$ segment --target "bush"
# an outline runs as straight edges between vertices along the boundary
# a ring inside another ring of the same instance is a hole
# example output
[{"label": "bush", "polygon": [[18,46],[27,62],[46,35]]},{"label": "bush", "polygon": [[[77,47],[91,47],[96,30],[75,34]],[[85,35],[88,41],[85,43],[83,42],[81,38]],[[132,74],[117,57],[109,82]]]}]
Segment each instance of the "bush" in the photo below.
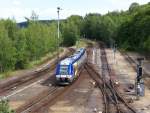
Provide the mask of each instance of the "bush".
[{"label": "bush", "polygon": [[6,100],[1,100],[0,103],[0,113],[16,113],[12,110],[10,110],[8,103],[8,101]]}]

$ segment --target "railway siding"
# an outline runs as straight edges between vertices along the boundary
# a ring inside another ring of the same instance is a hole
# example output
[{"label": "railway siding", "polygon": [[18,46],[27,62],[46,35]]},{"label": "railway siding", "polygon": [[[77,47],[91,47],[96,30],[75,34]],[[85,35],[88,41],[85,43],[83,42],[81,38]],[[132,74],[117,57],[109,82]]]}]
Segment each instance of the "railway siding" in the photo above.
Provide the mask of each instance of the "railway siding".
[{"label": "railway siding", "polygon": [[99,88],[95,88],[95,85],[92,83],[94,82],[83,68],[82,71],[79,77],[73,84],[69,86],[68,90],[62,93],[53,104],[50,103],[43,107],[43,109],[40,109],[36,112],[39,113],[46,111],[48,111],[44,113],[47,113],[81,113],[92,113],[96,108],[96,111],[102,111],[103,108],[101,107],[103,106],[101,102],[96,100],[98,99],[97,98],[101,99],[101,92],[97,89]]},{"label": "railway siding", "polygon": [[[91,78],[84,69],[81,69],[81,73],[78,79],[75,81],[70,85],[69,86],[68,90],[67,90],[58,97],[55,102],[50,103],[46,105],[42,108],[35,112],[40,113],[42,112],[47,113],[71,113],[75,112],[80,113],[87,113],[98,112],[102,112],[103,106],[101,99],[102,101],[102,96],[100,91],[93,80]],[[88,51],[90,56],[88,56],[88,60],[92,62],[94,62],[91,60],[95,60],[96,56],[97,57],[95,54],[93,59],[92,55],[90,51]],[[100,99],[100,101],[97,101],[97,99]]]},{"label": "railway siding", "polygon": [[[19,111],[19,109],[25,108],[27,105],[36,101],[34,101],[36,97],[45,93],[45,94],[49,91],[52,84],[54,84],[55,79],[54,76],[54,72],[53,72],[55,67],[54,65],[56,64],[57,60],[56,58],[52,60],[45,64],[44,64],[41,66],[31,70],[24,74],[19,76],[15,76],[4,81],[0,82],[1,86],[0,93],[1,98],[3,98],[4,97],[9,99],[9,104],[12,109]],[[75,50],[71,49],[68,49],[70,50],[67,50],[60,55],[61,57],[59,58],[62,58],[71,53]],[[33,100],[32,102],[30,101]]]},{"label": "railway siding", "polygon": [[[128,111],[128,113],[135,113],[137,112],[133,109],[132,108],[126,101],[126,99],[122,98],[122,97],[118,91],[117,87],[116,89],[114,85],[115,80],[116,80],[114,71],[113,70],[110,66],[108,62],[107,63],[107,58],[105,57],[107,57],[105,53],[105,49],[103,48],[101,48],[100,53],[101,54],[99,57],[100,58],[101,55],[101,62],[101,64],[99,65],[95,65],[94,67],[94,64],[87,64],[86,68],[88,73],[92,76],[90,77],[94,77],[93,79],[95,80],[98,85],[98,86],[101,90],[103,95],[104,107],[104,108],[103,112],[106,113],[117,113],[115,112],[119,113]],[[122,108],[123,104],[126,108],[126,110],[123,106]],[[97,74],[97,78],[96,76]],[[95,69],[92,69],[93,68]]]},{"label": "railway siding", "polygon": [[[118,79],[118,81],[117,81],[119,86],[123,87],[124,88],[120,89],[121,94],[124,95],[129,102],[133,102],[132,105],[137,109],[137,113],[149,113],[150,111],[150,107],[148,106],[150,106],[149,102],[150,96],[150,91],[146,86],[145,91],[145,97],[141,97],[139,101],[136,100],[135,92],[134,87],[133,87],[135,83],[136,73],[135,68],[132,66],[136,66],[135,63],[132,62],[132,64],[127,60],[126,59],[124,55],[118,51],[116,53],[116,62],[113,62],[113,60],[114,60],[112,56],[113,54],[112,50],[109,49],[107,50],[108,62],[112,63],[112,66],[115,71],[116,75]],[[134,57],[135,58],[138,56]]]},{"label": "railway siding", "polygon": [[140,101],[135,101],[134,105],[137,106],[137,107],[139,111],[140,112],[145,113],[149,113],[150,111],[150,104],[148,100],[150,99],[150,63],[149,59],[145,57],[144,56],[137,53],[133,53],[130,52],[126,53],[122,53],[127,62],[129,62],[132,66],[132,67],[136,72],[137,58],[139,57],[143,57],[146,59],[144,60],[142,65],[143,69],[143,73],[145,88],[145,96],[141,98],[140,97]]},{"label": "railway siding", "polygon": [[[85,113],[97,112],[112,113],[136,113],[130,103],[135,100],[134,89],[134,82],[136,74],[135,70],[132,67],[124,58],[121,53],[117,52],[116,55],[116,59],[113,59],[113,52],[109,49],[101,48],[97,44],[96,47],[91,47],[87,48],[88,57],[87,62],[80,70],[80,75],[78,79],[68,86],[57,86],[55,83],[55,78],[54,73],[50,73],[44,70],[45,77],[41,77],[38,81],[28,85],[24,89],[20,89],[23,91],[16,92],[19,90],[14,91],[11,95],[10,102],[11,107],[15,109],[17,113],[21,112],[26,113],[30,112],[33,113],[70,113],[74,112]],[[147,113],[149,105],[145,98],[142,98],[142,102],[136,101],[131,104],[140,108],[135,108],[139,111],[137,113]],[[42,68],[39,68],[34,71],[37,72],[42,71]],[[145,101],[144,105],[147,105],[141,107],[141,104]],[[146,99],[150,97],[149,95]],[[147,88],[146,91],[147,94]]]}]

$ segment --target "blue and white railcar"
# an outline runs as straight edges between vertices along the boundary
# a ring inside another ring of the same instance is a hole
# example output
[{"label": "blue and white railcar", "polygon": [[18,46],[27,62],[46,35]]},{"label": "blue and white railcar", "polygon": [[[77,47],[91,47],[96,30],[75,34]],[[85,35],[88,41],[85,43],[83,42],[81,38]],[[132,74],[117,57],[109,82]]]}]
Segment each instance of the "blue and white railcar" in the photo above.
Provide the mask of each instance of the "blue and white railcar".
[{"label": "blue and white railcar", "polygon": [[87,56],[85,48],[81,48],[77,50],[73,55],[69,57],[64,59],[65,60],[60,61],[56,68],[56,80],[58,84],[68,84],[72,82],[75,78],[77,78],[79,70],[79,69],[83,64],[84,63],[85,63]]}]

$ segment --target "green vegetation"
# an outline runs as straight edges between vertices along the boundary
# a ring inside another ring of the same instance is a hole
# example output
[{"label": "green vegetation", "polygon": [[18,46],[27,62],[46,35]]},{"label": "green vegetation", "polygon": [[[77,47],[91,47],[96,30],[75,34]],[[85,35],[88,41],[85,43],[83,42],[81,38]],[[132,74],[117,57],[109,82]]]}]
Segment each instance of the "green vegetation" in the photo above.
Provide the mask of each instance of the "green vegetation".
[{"label": "green vegetation", "polygon": [[76,42],[76,46],[75,44],[76,48],[80,48],[87,47],[89,43],[95,45],[95,41],[93,41],[86,39],[82,38],[77,41]]},{"label": "green vegetation", "polygon": [[136,8],[136,10],[132,10],[132,12],[130,12],[130,9],[128,13],[131,13],[130,19],[121,25],[118,31],[118,37],[116,39],[118,42],[120,46],[120,47],[124,47],[129,50],[135,50],[140,52],[144,51],[146,52],[150,52],[149,46],[150,48],[150,41],[149,43],[150,37],[150,4],[146,4],[148,5],[134,7]]},{"label": "green vegetation", "polygon": [[116,42],[119,47],[125,50],[129,50],[148,53],[149,53],[150,56],[150,4],[142,5],[141,6],[137,3],[133,3],[129,8],[129,10],[125,11],[120,11],[122,12],[116,11],[110,12],[104,15],[96,14],[89,14],[85,16],[84,20],[82,36],[84,36],[90,39],[94,39],[103,41],[110,45],[115,42]]},{"label": "green vegetation", "polygon": [[71,16],[65,20],[62,24],[62,28],[61,28],[63,40],[62,45],[65,46],[72,46],[76,43],[77,39],[78,41],[81,35],[81,31],[83,19],[81,16],[75,15],[73,15]]},{"label": "green vegetation", "polygon": [[0,28],[1,26],[0,33],[0,72],[5,72],[10,70],[19,69],[23,69],[27,67],[29,63],[33,61],[38,60],[45,55],[50,52],[54,52],[56,50],[57,44],[56,36],[57,26],[55,23],[52,23],[48,25],[46,24],[42,24],[38,22],[32,20],[28,22],[28,27],[26,28],[22,28],[20,29],[14,21],[8,20],[0,20]]},{"label": "green vegetation", "polygon": [[[24,28],[20,28],[15,21],[7,19],[8,20],[0,20],[0,72],[1,73],[0,79],[10,75],[9,72],[13,70],[22,69],[41,63],[47,59],[51,58],[54,55],[59,43],[62,46],[72,46],[76,44],[79,47],[86,46],[86,44],[89,41],[81,38],[81,37],[86,38],[93,40],[97,40],[104,41],[107,45],[111,45],[115,42],[121,48],[125,50],[129,50],[147,53],[150,56],[150,3],[141,6],[137,3],[133,3],[129,8],[129,10],[125,11],[118,11],[108,12],[107,14],[103,15],[97,13],[93,13],[87,14],[84,18],[77,15],[73,15],[66,19],[61,21],[60,30],[60,38],[58,43],[57,34],[57,25],[56,20],[50,23],[44,24],[37,21],[38,16],[37,16],[34,11],[31,17],[31,20],[27,19],[28,26]],[[9,109],[7,101],[0,101],[0,113],[14,113]]]},{"label": "green vegetation", "polygon": [[16,113],[12,110],[10,110],[8,103],[8,101],[6,100],[1,100],[0,103],[0,113]]},{"label": "green vegetation", "polygon": [[[56,51],[54,52],[50,52],[44,56],[40,58],[38,59],[40,60],[35,60],[31,62],[30,62],[28,67],[31,68],[33,68],[34,67],[42,64],[53,58],[55,57],[53,56],[57,56],[58,52]],[[59,52],[63,52],[65,50],[63,48],[59,48]]]},{"label": "green vegetation", "polygon": [[[65,20],[61,20],[60,31],[60,35],[59,44],[62,46],[72,46],[79,42],[80,42],[81,37],[86,38],[93,40],[97,40],[104,41],[107,45],[112,45],[115,41],[119,47],[125,50],[132,50],[140,52],[144,52],[150,54],[150,4],[142,5],[141,6],[137,3],[133,3],[129,8],[129,10],[125,11],[118,11],[108,12],[107,14],[103,15],[97,13],[87,14],[84,18],[77,15],[73,15],[69,17]],[[0,73],[9,72],[9,70],[23,69],[28,67],[30,63],[33,64],[37,61],[41,62],[40,59],[46,55],[55,52],[57,48],[58,43],[57,34],[57,24],[55,20],[51,22],[45,24],[37,21],[38,16],[34,12],[31,17],[31,20],[27,19],[27,27],[23,28],[19,28],[17,24],[12,20],[0,20]]]},{"label": "green vegetation", "polygon": [[[37,16],[34,11],[31,17],[31,20],[27,19],[28,26],[24,28],[19,28],[15,21],[7,19],[8,20],[0,20],[0,72],[1,73],[0,79],[10,75],[10,71],[19,69],[23,69],[28,67],[32,67],[37,64],[41,63],[50,58],[54,55],[58,45],[58,43],[63,46],[71,46],[75,45],[79,47],[85,46],[88,41],[81,38],[81,37],[90,39],[95,40],[103,41],[109,46],[115,43],[122,49],[136,51],[144,53],[150,56],[150,3],[141,6],[137,3],[133,3],[129,8],[129,10],[125,11],[118,11],[108,12],[107,14],[103,15],[97,13],[93,13],[87,14],[84,18],[77,15],[73,15],[66,19],[61,21],[60,30],[60,38],[58,42],[57,35],[57,25],[56,20],[50,23],[44,24],[37,21],[38,16]],[[9,108],[7,101],[0,101],[0,113],[14,113]]]}]

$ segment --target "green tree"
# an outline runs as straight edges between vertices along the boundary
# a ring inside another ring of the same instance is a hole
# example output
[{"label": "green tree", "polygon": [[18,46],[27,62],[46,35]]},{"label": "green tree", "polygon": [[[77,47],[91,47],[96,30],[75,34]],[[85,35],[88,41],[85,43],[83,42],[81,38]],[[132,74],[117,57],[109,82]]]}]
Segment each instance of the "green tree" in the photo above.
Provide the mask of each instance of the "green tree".
[{"label": "green tree", "polygon": [[131,4],[129,8],[129,11],[132,12],[136,10],[139,6],[139,4],[135,2]]},{"label": "green tree", "polygon": [[9,20],[10,19],[6,20],[0,20],[0,72],[4,72],[10,70],[19,69],[23,69],[27,67],[30,61],[36,60],[40,58],[46,54],[50,52],[52,52],[56,50],[57,42],[56,38],[57,28],[56,22],[54,21],[50,23],[44,24],[38,21],[28,20],[28,26],[25,28],[19,28],[15,21]]},{"label": "green tree", "polygon": [[147,39],[146,41],[145,39],[144,45],[144,49],[147,50],[148,53],[150,53],[150,35]]},{"label": "green tree", "polygon": [[17,52],[16,53],[16,61],[15,68],[18,69],[25,69],[23,68],[27,67],[27,65],[29,62],[29,58],[27,50],[27,43],[25,33],[26,29],[23,29],[19,30],[19,31],[15,39],[15,47]]},{"label": "green tree", "polygon": [[137,8],[139,9],[134,12],[133,13],[131,19],[130,19],[122,24],[118,30],[118,36],[117,41],[118,41],[120,46],[124,48],[124,47],[129,50],[143,51],[144,50],[149,51],[145,49],[147,44],[146,41],[148,41],[148,39],[150,35],[150,6],[148,5],[142,5],[144,6],[140,6]]},{"label": "green tree", "polygon": [[83,25],[83,17],[78,15],[71,15],[71,16],[67,18],[67,22],[71,22],[74,23],[74,24],[77,28],[78,32],[80,36],[82,35]]},{"label": "green tree", "polygon": [[76,25],[72,22],[67,22],[69,23],[65,23],[63,27],[63,33],[62,31],[63,41],[63,45],[66,46],[73,46],[75,44],[79,37],[79,33]]},{"label": "green tree", "polygon": [[13,41],[14,41],[17,35],[18,29],[16,22],[9,19],[8,19],[4,21],[4,26],[8,33],[8,37]]},{"label": "green tree", "polygon": [[15,67],[15,63],[16,59],[15,56],[16,54],[15,47],[13,47],[13,44],[11,40],[8,36],[8,33],[3,24],[0,24],[1,27],[0,32],[0,72],[3,72],[7,70],[14,69]]}]

